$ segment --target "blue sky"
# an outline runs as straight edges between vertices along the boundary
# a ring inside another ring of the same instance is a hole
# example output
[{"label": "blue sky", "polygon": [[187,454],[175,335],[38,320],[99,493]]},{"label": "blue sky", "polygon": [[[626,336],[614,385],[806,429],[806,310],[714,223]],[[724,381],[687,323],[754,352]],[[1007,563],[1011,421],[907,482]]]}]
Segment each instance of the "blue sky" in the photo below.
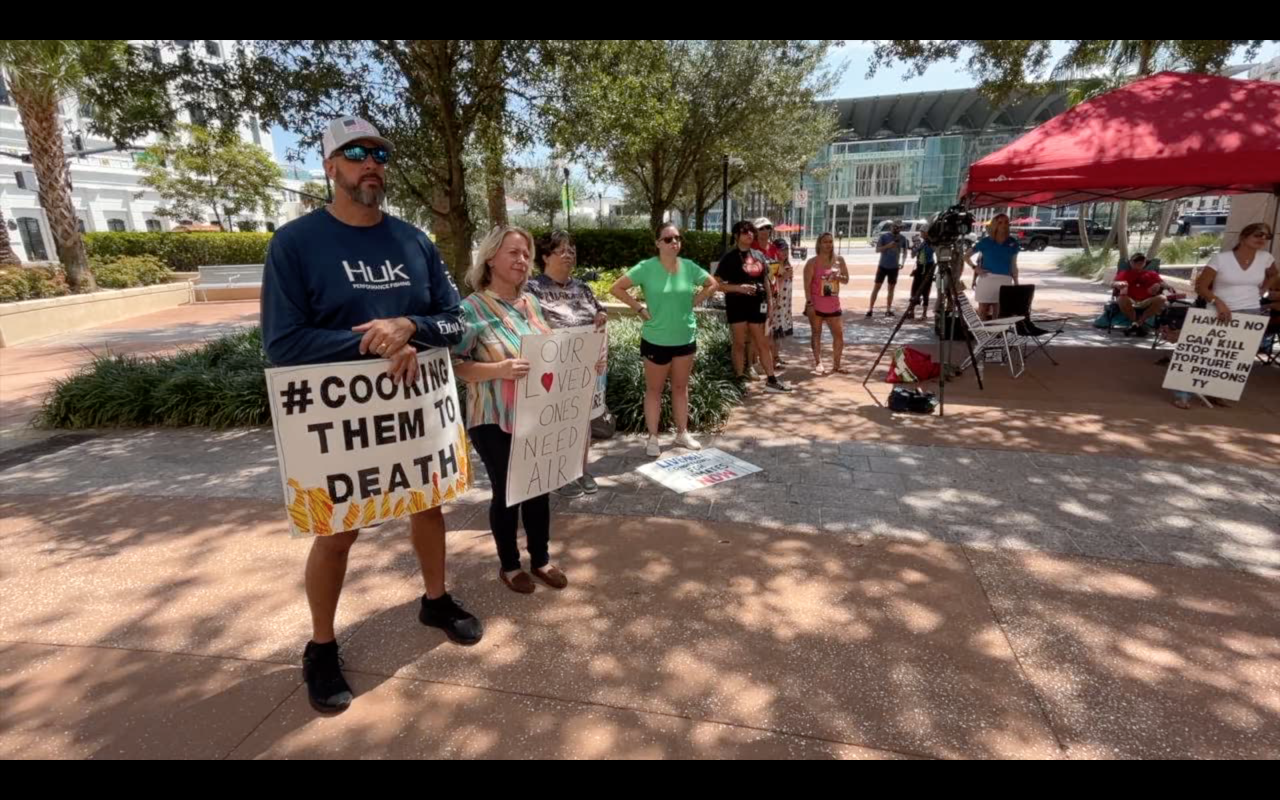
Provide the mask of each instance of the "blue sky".
[{"label": "blue sky", "polygon": [[[932,66],[923,76],[907,79],[902,68],[880,69],[874,78],[866,78],[868,62],[873,46],[859,41],[850,41],[831,53],[831,64],[847,61],[848,66],[831,96],[841,98],[968,88],[974,84],[973,80],[958,64],[943,64]],[[275,127],[273,135],[277,157],[284,162],[287,148],[296,146],[297,137]],[[1259,62],[1280,56],[1280,43],[1265,46],[1258,57]],[[539,147],[536,151],[518,156],[517,161],[546,158],[546,150]],[[1065,42],[1055,42],[1054,59],[1065,54]],[[320,165],[318,154],[306,161],[306,166],[319,169]]]}]

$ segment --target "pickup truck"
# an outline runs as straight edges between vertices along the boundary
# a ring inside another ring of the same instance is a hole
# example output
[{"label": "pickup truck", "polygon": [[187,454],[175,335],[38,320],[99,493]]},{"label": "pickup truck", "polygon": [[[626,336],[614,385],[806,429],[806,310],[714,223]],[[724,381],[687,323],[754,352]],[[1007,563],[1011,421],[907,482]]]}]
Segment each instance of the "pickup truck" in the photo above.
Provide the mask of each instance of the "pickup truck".
[{"label": "pickup truck", "polygon": [[[1034,251],[1045,250],[1049,245],[1072,248],[1080,246],[1079,219],[1062,219],[1051,225],[1041,226],[1011,226],[1011,235],[1017,237],[1023,249]],[[1086,230],[1091,244],[1102,244],[1110,233],[1110,228],[1099,225],[1092,220],[1086,220]]]}]

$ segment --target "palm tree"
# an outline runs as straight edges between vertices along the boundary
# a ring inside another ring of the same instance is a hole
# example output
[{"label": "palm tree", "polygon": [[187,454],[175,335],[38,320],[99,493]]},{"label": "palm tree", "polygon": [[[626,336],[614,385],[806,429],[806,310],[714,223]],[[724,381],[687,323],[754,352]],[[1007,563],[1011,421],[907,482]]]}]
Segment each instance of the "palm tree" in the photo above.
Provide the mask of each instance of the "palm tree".
[{"label": "palm tree", "polygon": [[[1231,40],[1077,40],[1053,69],[1053,79],[1064,83],[1072,106],[1153,74],[1158,70],[1183,69],[1194,71],[1211,71],[1220,68],[1242,42]],[[1115,221],[1112,229],[1122,260],[1128,260],[1128,204],[1121,201],[1115,204]],[[1163,202],[1148,257],[1155,258],[1177,207],[1177,201],[1169,200]],[[1083,247],[1089,250],[1083,227],[1083,206],[1081,212],[1081,235]],[[1103,249],[1109,248],[1110,235]]]},{"label": "palm tree", "polygon": [[59,105],[62,100],[75,96],[95,67],[124,54],[126,46],[123,40],[0,40],[0,64],[8,74],[10,91],[20,115],[38,185],[39,201],[50,227],[57,253],[66,273],[68,283],[75,291],[92,291],[97,287],[88,266],[84,243],[79,233],[72,199],[70,176],[59,119]]},{"label": "palm tree", "polygon": [[2,210],[0,210],[0,265],[16,265],[21,263],[11,246],[7,225],[4,218]]}]

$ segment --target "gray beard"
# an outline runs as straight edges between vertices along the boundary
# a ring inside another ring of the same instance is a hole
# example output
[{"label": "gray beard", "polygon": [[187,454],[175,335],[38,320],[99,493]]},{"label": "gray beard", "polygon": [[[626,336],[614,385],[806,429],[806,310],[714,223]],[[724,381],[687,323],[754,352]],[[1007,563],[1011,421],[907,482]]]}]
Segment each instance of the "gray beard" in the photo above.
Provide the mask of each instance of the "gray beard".
[{"label": "gray beard", "polygon": [[380,186],[376,188],[366,188],[358,181],[356,184],[350,185],[339,183],[339,187],[356,203],[370,208],[380,208],[385,197],[385,186]]}]

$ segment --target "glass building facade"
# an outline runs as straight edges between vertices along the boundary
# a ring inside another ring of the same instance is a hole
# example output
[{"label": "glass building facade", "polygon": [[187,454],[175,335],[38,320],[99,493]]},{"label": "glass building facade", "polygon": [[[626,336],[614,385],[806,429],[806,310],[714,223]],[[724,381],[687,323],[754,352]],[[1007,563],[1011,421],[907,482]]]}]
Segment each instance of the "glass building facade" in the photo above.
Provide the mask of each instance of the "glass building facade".
[{"label": "glass building facade", "polygon": [[[1066,98],[1061,93],[1020,99],[1004,106],[991,106],[975,89],[834,101],[841,116],[841,135],[808,164],[798,185],[800,203],[773,210],[776,215],[801,226],[806,239],[828,230],[842,237],[866,238],[883,220],[925,218],[954,204],[971,164],[1066,109]],[[1045,209],[1034,211],[1048,218],[1054,212]]]}]

